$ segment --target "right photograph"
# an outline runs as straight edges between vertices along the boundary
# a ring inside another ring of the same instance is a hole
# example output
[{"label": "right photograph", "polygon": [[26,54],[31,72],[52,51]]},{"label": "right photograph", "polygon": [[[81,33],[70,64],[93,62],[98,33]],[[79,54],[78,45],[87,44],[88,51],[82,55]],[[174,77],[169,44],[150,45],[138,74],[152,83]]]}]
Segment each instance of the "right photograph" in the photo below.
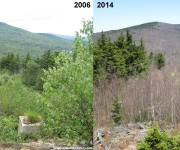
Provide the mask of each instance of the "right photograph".
[{"label": "right photograph", "polygon": [[180,150],[180,19],[180,1],[176,0],[168,1],[170,0],[148,0],[150,1],[140,0],[132,1],[128,0],[99,2],[98,0],[94,0],[94,60],[93,64],[94,70],[94,104],[93,108],[94,112],[94,129],[93,142],[95,150]]}]

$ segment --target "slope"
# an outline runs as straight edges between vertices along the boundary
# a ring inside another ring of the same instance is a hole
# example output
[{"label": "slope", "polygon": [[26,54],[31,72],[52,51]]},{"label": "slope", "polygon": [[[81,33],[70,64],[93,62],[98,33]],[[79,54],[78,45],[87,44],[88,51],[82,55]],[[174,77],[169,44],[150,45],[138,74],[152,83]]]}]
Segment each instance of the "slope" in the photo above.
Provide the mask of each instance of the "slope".
[{"label": "slope", "polygon": [[73,41],[71,40],[67,40],[56,36],[45,34],[32,33],[22,29],[11,26],[5,23],[0,22],[0,57],[3,55],[7,54],[8,52],[12,52],[21,56],[25,56],[28,52],[29,53],[34,57],[40,56],[44,51],[49,50],[54,50],[52,51],[59,50],[66,50],[70,51],[72,49],[72,45]]}]

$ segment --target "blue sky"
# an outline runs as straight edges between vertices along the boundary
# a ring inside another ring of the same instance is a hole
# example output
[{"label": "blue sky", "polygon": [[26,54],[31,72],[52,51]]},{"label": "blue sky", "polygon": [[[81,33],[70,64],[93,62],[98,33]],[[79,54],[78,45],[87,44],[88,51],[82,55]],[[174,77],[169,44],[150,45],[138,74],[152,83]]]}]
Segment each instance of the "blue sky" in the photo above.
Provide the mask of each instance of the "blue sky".
[{"label": "blue sky", "polygon": [[112,30],[119,29],[127,27],[144,23],[156,21],[175,24],[180,24],[180,0],[110,0],[105,2],[113,2],[114,4],[114,8],[97,8],[97,2],[101,1],[99,0],[94,0],[94,9],[93,13],[94,23],[94,32],[98,32]]}]

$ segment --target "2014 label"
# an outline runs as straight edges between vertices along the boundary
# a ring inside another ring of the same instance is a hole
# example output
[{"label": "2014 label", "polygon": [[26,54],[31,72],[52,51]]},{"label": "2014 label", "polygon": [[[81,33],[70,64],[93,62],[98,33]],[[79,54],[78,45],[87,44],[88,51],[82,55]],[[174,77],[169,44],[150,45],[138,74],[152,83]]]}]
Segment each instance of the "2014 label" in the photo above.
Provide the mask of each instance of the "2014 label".
[{"label": "2014 label", "polygon": [[74,2],[74,8],[90,8],[91,6],[90,2]]},{"label": "2014 label", "polygon": [[109,7],[113,8],[113,2],[97,2],[97,8],[109,8]]}]

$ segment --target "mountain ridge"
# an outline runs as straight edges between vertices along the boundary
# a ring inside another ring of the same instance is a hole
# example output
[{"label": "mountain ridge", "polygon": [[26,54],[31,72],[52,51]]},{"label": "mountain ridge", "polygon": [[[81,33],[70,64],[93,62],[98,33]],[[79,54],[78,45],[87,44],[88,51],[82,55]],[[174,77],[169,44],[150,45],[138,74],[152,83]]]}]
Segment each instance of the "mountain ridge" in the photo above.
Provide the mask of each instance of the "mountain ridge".
[{"label": "mountain ridge", "polygon": [[21,54],[19,55],[24,56],[28,53],[35,57],[42,55],[44,51],[49,50],[55,51],[60,50],[72,51],[72,47],[73,41],[71,40],[64,39],[60,37],[54,36],[48,36],[44,34],[34,33],[28,31],[17,27],[12,26],[2,22],[0,22],[0,53],[1,55],[5,55],[9,52],[12,52],[16,54]]},{"label": "mountain ridge", "polygon": [[[149,53],[152,52],[156,54],[159,53],[164,53],[167,61],[167,64],[179,64],[180,62],[180,36],[180,24],[172,24],[160,22],[149,22],[147,23],[146,23],[121,29],[115,30],[105,31],[106,36],[110,38],[112,40],[110,41],[115,41],[122,31],[123,34],[126,34],[126,30],[129,30],[132,35],[133,39],[136,42],[134,43],[140,44],[141,37],[143,39],[145,46],[146,49]],[[94,33],[94,41],[96,42],[98,37],[100,36],[100,32],[96,33]]]},{"label": "mountain ridge", "polygon": [[70,40],[74,40],[75,38],[75,36],[68,35],[64,35],[52,33],[48,33],[48,34],[59,37]]}]

